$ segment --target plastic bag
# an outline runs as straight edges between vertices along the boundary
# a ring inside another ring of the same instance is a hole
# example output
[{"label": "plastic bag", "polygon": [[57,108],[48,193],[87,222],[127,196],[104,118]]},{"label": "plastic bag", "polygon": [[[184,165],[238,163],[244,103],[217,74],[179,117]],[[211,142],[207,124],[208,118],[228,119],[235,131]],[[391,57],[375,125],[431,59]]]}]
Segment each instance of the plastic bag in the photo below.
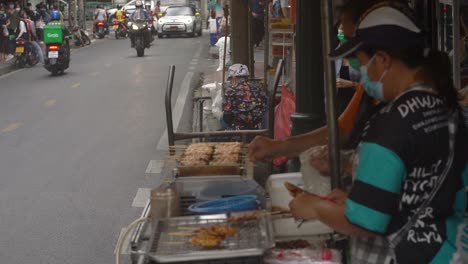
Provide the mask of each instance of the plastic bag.
[{"label": "plastic bag", "polygon": [[[295,102],[295,98],[294,94],[287,89],[286,85],[283,84],[281,92],[281,100],[279,104],[275,107],[274,134],[274,139],[283,139],[289,137],[291,134],[291,128],[292,122],[290,118],[291,114],[295,113],[296,107]],[[273,164],[276,166],[280,166],[284,164],[288,161],[288,157],[278,157],[273,160]],[[269,103],[274,104],[274,101]]]},{"label": "plastic bag", "polygon": [[218,88],[216,88],[215,98],[213,99],[212,104],[212,110],[213,116],[217,118],[219,120],[221,120],[223,116],[223,98],[222,89]]},{"label": "plastic bag", "polygon": [[322,249],[285,249],[273,249],[267,252],[263,261],[267,264],[339,264],[341,261],[341,254],[337,250],[327,249]]},{"label": "plastic bag", "polygon": [[[322,146],[316,146],[309,149],[300,154],[301,170],[303,177],[305,189],[310,192],[319,195],[324,196],[328,195],[331,190],[330,179],[330,173],[328,157],[328,148],[327,144]],[[355,150],[346,151],[340,150],[341,178],[351,177],[353,169],[355,154]]]}]

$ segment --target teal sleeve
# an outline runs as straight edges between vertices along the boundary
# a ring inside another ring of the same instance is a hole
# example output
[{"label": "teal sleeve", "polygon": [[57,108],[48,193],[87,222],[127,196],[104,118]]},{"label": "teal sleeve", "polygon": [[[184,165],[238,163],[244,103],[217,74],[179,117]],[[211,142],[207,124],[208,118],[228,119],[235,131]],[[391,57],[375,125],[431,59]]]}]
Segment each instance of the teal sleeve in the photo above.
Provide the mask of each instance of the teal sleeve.
[{"label": "teal sleeve", "polygon": [[399,194],[401,192],[402,184],[406,175],[406,168],[403,162],[397,154],[389,149],[374,143],[362,143],[359,152],[359,161],[356,175],[356,179],[388,192]]},{"label": "teal sleeve", "polygon": [[399,199],[403,181],[406,175],[406,169],[404,164],[400,158],[393,151],[374,143],[363,143],[360,148],[359,155],[359,162],[354,183],[350,193],[346,202],[346,207],[345,216],[351,223],[373,232],[381,233],[385,233],[393,215],[398,211]]}]

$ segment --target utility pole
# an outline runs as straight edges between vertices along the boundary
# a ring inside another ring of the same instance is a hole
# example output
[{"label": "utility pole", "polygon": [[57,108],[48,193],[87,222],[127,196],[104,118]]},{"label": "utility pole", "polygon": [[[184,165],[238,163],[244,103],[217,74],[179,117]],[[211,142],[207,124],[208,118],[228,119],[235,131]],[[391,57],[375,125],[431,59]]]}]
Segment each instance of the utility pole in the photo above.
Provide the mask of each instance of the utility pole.
[{"label": "utility pole", "polygon": [[77,17],[77,10],[76,8],[77,4],[76,0],[70,0],[69,5],[69,28],[72,29],[77,25],[76,19]]},{"label": "utility pole", "polygon": [[[249,19],[245,19],[250,16],[249,11],[249,0],[231,0],[231,21],[232,27],[231,36],[232,58],[232,63],[238,63],[246,65],[249,65],[249,52],[250,47],[249,44],[249,32],[250,32],[248,20]],[[251,73],[254,69],[250,69]]]}]

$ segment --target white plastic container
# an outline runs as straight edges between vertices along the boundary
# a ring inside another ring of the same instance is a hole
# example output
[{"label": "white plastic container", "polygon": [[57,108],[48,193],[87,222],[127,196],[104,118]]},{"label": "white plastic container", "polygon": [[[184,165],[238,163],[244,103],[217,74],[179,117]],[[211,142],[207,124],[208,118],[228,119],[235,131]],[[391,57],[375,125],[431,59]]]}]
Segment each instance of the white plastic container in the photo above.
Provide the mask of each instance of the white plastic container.
[{"label": "white plastic container", "polygon": [[[271,206],[279,207],[288,209],[290,201],[293,199],[292,197],[284,186],[284,182],[289,182],[298,186],[299,187],[304,188],[302,174],[300,172],[296,173],[274,174],[267,179],[266,190],[269,193],[271,201]],[[287,237],[308,236],[332,233],[334,231],[319,221],[307,221],[299,228],[297,228],[298,223],[292,218],[286,218],[282,219],[273,219],[273,226],[275,237]]]}]

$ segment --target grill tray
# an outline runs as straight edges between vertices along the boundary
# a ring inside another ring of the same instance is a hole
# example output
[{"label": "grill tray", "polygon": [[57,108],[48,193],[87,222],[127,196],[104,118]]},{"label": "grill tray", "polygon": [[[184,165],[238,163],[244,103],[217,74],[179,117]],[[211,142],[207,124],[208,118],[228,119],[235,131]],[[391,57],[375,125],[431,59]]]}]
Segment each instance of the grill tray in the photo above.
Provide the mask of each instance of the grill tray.
[{"label": "grill tray", "polygon": [[[265,250],[274,246],[274,242],[272,233],[271,222],[268,216],[262,216],[255,220],[244,221],[233,223],[228,223],[228,216],[225,214],[218,214],[214,215],[190,216],[156,220],[153,224],[152,246],[150,250],[149,257],[153,260],[159,263],[168,263],[188,261],[193,261],[208,260],[260,256],[264,254]],[[192,228],[208,227],[215,224],[229,225],[237,230],[236,235],[225,239],[222,243],[222,249],[206,249],[190,244],[191,235],[184,236],[178,235],[170,235],[169,233],[179,233],[184,232],[189,233]],[[241,214],[232,214],[233,216],[240,215]]]}]

